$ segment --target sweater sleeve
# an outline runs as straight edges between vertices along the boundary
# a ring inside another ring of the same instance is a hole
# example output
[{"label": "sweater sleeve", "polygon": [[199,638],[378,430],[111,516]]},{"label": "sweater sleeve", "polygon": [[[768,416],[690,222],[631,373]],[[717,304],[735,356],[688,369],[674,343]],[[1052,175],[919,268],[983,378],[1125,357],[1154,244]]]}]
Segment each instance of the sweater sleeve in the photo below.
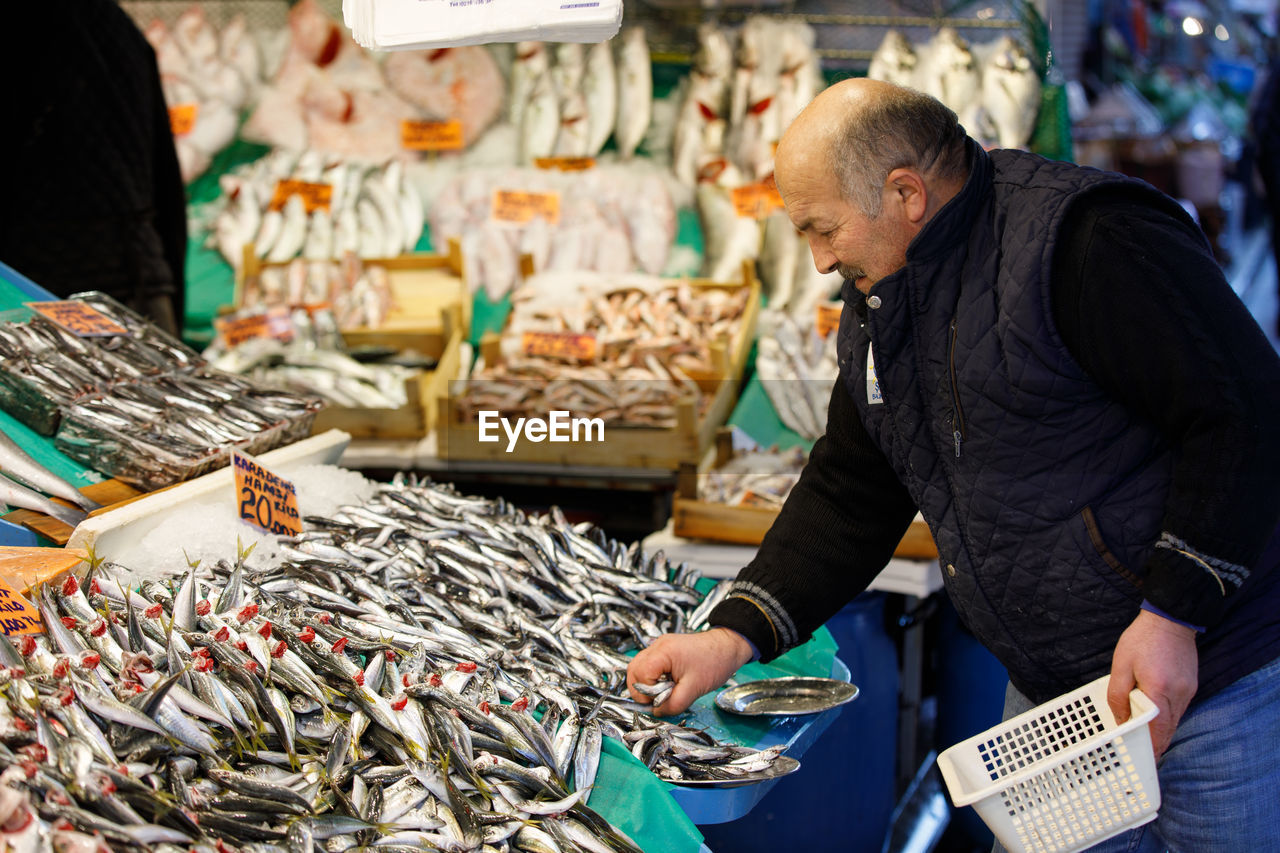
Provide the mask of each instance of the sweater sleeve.
[{"label": "sweater sleeve", "polygon": [[1170,616],[1193,625],[1212,626],[1260,558],[1280,514],[1280,358],[1226,280],[1199,231],[1164,212],[1127,200],[1109,199],[1072,214],[1064,224],[1054,259],[1051,281],[1053,318],[1068,350],[1109,396],[1155,427],[1175,450],[1175,470],[1160,533],[1145,566],[1144,594],[1148,602]]},{"label": "sweater sleeve", "polygon": [[917,511],[900,481],[863,426],[841,376],[836,382],[829,407],[826,434],[815,443],[809,461],[753,560],[738,575],[727,598],[710,614],[709,624],[732,628],[746,637],[767,661],[808,640],[811,634],[868,585],[886,564]]}]

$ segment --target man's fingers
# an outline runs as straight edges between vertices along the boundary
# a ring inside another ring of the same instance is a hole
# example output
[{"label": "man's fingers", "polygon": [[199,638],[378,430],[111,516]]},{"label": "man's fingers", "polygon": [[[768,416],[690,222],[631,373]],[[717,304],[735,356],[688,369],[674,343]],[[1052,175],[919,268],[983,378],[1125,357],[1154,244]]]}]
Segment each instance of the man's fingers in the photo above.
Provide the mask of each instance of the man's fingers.
[{"label": "man's fingers", "polygon": [[1135,685],[1131,669],[1127,668],[1113,667],[1107,691],[1107,698],[1108,704],[1117,723],[1124,723],[1129,719],[1131,710],[1129,696]]}]

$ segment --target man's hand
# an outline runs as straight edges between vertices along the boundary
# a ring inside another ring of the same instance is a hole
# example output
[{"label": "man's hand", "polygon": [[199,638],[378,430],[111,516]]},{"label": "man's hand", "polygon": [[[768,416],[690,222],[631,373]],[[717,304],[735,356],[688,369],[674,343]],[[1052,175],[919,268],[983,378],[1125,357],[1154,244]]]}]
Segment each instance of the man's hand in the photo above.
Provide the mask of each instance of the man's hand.
[{"label": "man's hand", "polygon": [[658,716],[681,713],[702,695],[722,685],[744,664],[754,657],[750,644],[738,633],[726,628],[713,628],[703,632],[684,634],[665,634],[636,655],[628,667],[627,682],[632,698],[641,703],[649,704],[653,698],[633,688],[636,683],[653,684],[667,674],[676,683],[670,695],[654,712]]},{"label": "man's hand", "polygon": [[1197,690],[1198,680],[1198,653],[1194,630],[1144,610],[1122,634],[1115,649],[1107,699],[1117,722],[1124,723],[1130,716],[1129,694],[1136,686],[1158,707],[1159,713],[1150,725],[1155,757],[1159,758],[1168,747],[1178,723]]}]

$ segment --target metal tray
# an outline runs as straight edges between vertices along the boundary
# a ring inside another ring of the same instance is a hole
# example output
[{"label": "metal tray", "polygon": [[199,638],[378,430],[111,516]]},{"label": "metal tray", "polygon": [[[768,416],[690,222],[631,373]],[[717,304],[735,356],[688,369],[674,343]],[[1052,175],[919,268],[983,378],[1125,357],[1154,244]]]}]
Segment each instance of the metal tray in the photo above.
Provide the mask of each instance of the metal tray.
[{"label": "metal tray", "polygon": [[687,779],[677,780],[664,779],[672,784],[688,787],[717,788],[733,788],[767,781],[782,777],[794,772],[800,768],[800,762],[788,756],[780,755],[774,759],[770,766],[758,772],[728,779],[715,779],[691,780]]},{"label": "metal tray", "polygon": [[851,701],[857,697],[859,690],[856,685],[835,679],[814,677],[784,677],[749,682],[725,689],[716,697],[715,704],[723,710],[736,714],[752,716],[791,716],[818,713]]}]

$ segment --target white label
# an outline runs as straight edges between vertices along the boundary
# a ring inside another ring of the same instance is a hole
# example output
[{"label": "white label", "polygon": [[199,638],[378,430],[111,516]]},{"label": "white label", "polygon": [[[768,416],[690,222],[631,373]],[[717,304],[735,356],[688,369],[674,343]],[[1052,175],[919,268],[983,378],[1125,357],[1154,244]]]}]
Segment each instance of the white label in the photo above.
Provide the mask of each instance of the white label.
[{"label": "white label", "polygon": [[875,369],[873,348],[869,342],[868,347],[866,379],[868,404],[873,405],[883,404],[883,399]]}]

